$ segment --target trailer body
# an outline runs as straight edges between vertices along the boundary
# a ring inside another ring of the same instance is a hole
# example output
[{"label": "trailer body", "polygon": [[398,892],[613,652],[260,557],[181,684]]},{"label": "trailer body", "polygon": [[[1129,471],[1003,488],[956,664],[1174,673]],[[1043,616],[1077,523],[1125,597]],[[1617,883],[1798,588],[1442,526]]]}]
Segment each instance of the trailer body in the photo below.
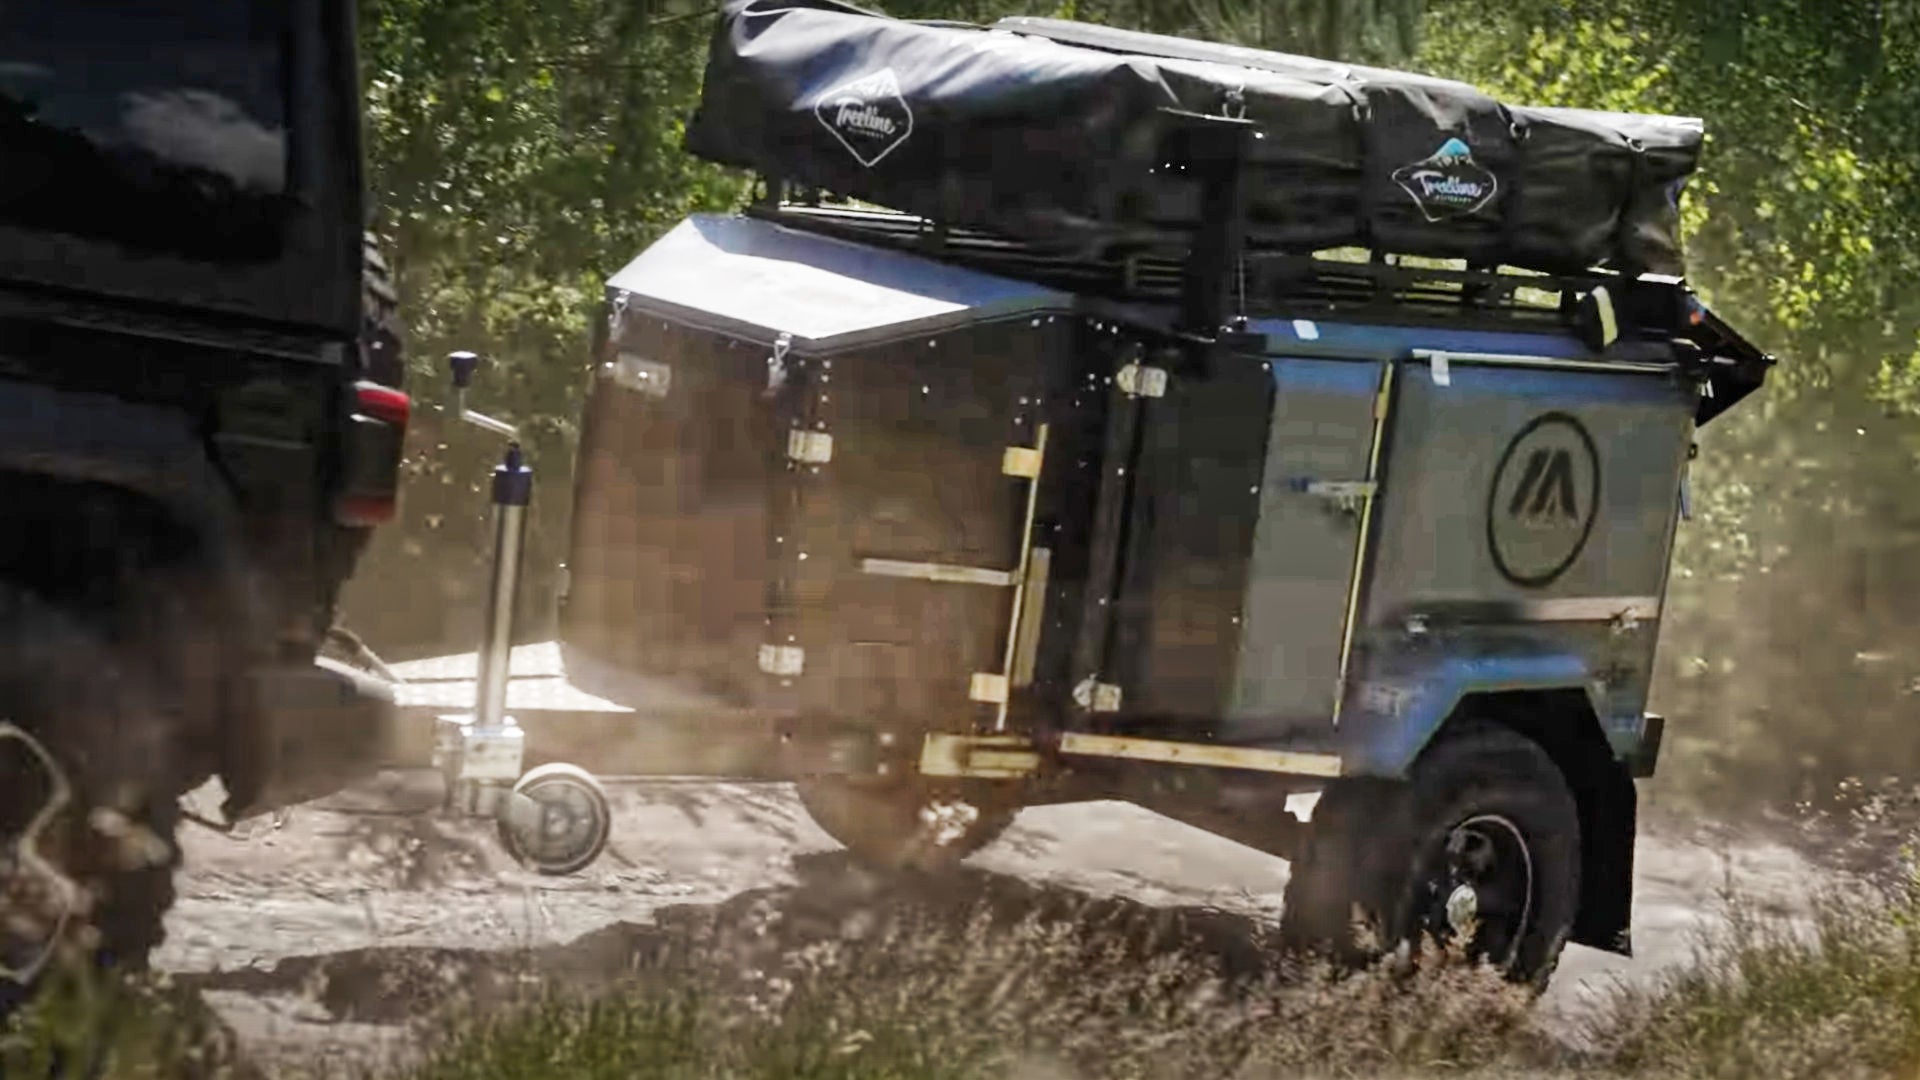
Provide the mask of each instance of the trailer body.
[{"label": "trailer body", "polygon": [[[1384,925],[1383,941],[1455,933],[1518,976],[1543,979],[1566,939],[1627,951],[1637,778],[1652,773],[1664,725],[1646,706],[1696,430],[1763,384],[1772,360],[1707,309],[1678,276],[1677,196],[1699,148],[1697,121],[1510,107],[1454,82],[1042,20],[1007,20],[990,31],[892,21],[827,0],[737,0],[720,23],[690,149],[764,174],[764,194],[741,214],[691,217],[610,278],[580,450],[562,649],[576,685],[701,733],[690,741],[775,748],[716,757],[797,780],[814,819],[864,857],[892,863],[971,851],[1032,802],[1121,797],[1293,860],[1283,930],[1340,949],[1355,906]],[[1274,800],[1310,789],[1322,795],[1307,825]]]},{"label": "trailer body", "polygon": [[[1154,366],[1170,311],[1120,310],[1046,286],[849,242],[754,217],[696,216],[610,279],[607,335],[584,421],[564,635],[575,680],[617,692],[617,673],[637,673],[731,709],[892,733],[903,747],[928,733],[1008,730],[1124,736],[1300,752],[1344,776],[1400,776],[1458,702],[1475,693],[1526,689],[1577,694],[1615,757],[1642,770],[1651,762],[1645,704],[1699,392],[1676,360],[1608,361],[1569,333],[1386,325],[1276,316],[1248,321],[1242,343],[1203,371]],[[1038,483],[1009,464],[1038,457]],[[995,680],[1007,677],[1005,719]]]}]

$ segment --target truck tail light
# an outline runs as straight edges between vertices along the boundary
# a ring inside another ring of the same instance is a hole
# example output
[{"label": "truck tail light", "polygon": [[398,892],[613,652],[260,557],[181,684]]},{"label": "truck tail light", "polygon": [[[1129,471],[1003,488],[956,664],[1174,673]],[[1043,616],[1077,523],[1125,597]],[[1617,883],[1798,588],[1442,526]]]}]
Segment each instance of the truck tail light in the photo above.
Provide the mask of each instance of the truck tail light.
[{"label": "truck tail light", "polygon": [[409,396],[402,391],[374,382],[362,381],[355,384],[356,408],[360,414],[394,425],[404,433],[410,421],[411,404]]},{"label": "truck tail light", "polygon": [[359,381],[353,386],[353,415],[347,427],[342,459],[343,483],[335,502],[335,519],[348,527],[370,527],[393,520],[398,514],[398,472],[404,437],[411,418],[410,396],[399,390],[371,381]]}]

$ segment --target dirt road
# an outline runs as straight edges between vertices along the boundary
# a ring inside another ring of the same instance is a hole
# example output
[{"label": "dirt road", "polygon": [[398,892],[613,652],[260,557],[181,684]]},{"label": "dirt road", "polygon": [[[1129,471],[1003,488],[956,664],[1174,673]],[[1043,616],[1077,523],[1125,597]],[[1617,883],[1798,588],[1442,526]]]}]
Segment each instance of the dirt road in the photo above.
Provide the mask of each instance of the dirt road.
[{"label": "dirt road", "polygon": [[[485,825],[393,811],[429,806],[438,792],[414,782],[297,809],[283,820],[254,819],[230,836],[189,826],[178,902],[158,964],[200,987],[262,1063],[363,1060],[412,1046],[407,1026],[454,987],[495,976],[510,961],[526,961],[556,979],[575,980],[614,975],[638,945],[690,918],[770,906],[794,916],[842,904],[848,878],[858,876],[783,784],[668,781],[613,785],[616,822],[608,853],[585,873],[565,879],[541,878],[513,865]],[[995,903],[1010,895],[1119,897],[1153,907],[1212,909],[1254,924],[1275,919],[1287,877],[1286,862],[1121,803],[1032,808],[942,890]],[[1655,825],[1642,830],[1636,889],[1634,960],[1571,946],[1542,1008],[1550,1023],[1571,1033],[1573,1019],[1614,979],[1644,979],[1687,957],[1693,930],[1713,919],[1721,889],[1736,889],[1747,902],[1789,914],[1801,909],[1813,871],[1801,857],[1783,846]]]},{"label": "dirt road", "polygon": [[[544,879],[513,867],[485,827],[424,817],[364,816],[317,808],[298,809],[284,823],[254,822],[247,833],[229,837],[195,829],[186,834],[187,866],[159,964],[196,982],[261,1061],[309,1062],[318,1057],[360,1061],[411,1045],[405,1024],[436,1001],[432,980],[462,981],[500,957],[533,955],[563,978],[611,973],[658,918],[705,908],[770,903],[792,911],[829,903],[848,869],[832,841],[812,825],[787,786],[774,784],[668,783],[616,788],[617,822],[609,852],[599,864],[573,879]],[[1264,922],[1278,914],[1286,863],[1121,803],[1031,809],[952,886],[987,896],[1005,881],[1032,889],[1125,897],[1151,906],[1214,908]],[[1810,870],[1799,856],[1779,846],[1751,843],[1728,849],[1704,840],[1656,833],[1643,838],[1636,896],[1636,958],[1631,961],[1572,946],[1542,1008],[1563,1024],[1613,978],[1645,978],[1688,955],[1689,931],[1712,917],[1718,891],[1725,885],[1786,913],[1795,910]]]}]

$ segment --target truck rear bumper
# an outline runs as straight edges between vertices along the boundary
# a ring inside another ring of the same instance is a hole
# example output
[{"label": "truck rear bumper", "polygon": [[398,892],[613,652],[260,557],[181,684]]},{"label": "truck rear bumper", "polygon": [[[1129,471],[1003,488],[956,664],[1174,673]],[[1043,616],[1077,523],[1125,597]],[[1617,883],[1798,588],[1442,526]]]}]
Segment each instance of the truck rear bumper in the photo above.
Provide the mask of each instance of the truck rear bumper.
[{"label": "truck rear bumper", "polygon": [[393,687],[378,677],[322,657],[309,664],[277,665],[256,670],[247,677],[252,714],[245,720],[245,760],[228,764],[243,774],[225,778],[231,797],[224,811],[232,820],[329,795],[387,768],[429,767],[433,759],[433,727],[397,709]]}]

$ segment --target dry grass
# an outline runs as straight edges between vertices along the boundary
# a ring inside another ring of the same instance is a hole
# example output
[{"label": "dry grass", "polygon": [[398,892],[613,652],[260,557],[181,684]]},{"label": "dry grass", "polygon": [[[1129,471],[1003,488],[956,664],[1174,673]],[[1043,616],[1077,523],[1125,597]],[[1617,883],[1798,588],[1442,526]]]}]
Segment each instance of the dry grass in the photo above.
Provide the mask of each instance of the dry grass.
[{"label": "dry grass", "polygon": [[556,997],[520,1011],[456,1023],[417,1080],[462,1080],[479,1076],[928,1078],[1019,1077],[1207,1078],[1323,1075],[1425,1074],[1520,1061],[1542,1044],[1528,1034],[1530,997],[1488,972],[1438,953],[1416,974],[1388,966],[1347,978],[1320,966],[1273,962],[1235,971],[1212,950],[1145,909],[1037,914],[1007,922],[984,908],[958,923],[933,912],[901,911],[872,924],[855,917],[842,936],[787,949],[777,924],[723,932],[670,955],[650,958],[625,987],[587,999]]},{"label": "dry grass", "polygon": [[[737,912],[663,935],[611,985],[547,981],[533,1000],[455,1009],[440,1015],[420,1065],[384,1074],[414,1080],[718,1080],[724,1078],[823,1080],[1145,1080],[1385,1077],[1914,1078],[1920,1067],[1920,877],[1907,874],[1830,892],[1809,923],[1778,923],[1733,900],[1725,926],[1685,965],[1654,985],[1621,993],[1590,1022],[1590,1052],[1577,1057],[1535,1029],[1529,995],[1452,956],[1431,953],[1420,966],[1388,963],[1352,976],[1283,958],[1256,934],[1224,940],[1203,917],[1083,898],[1013,913],[986,904],[850,903],[803,919],[770,903],[744,917]],[[66,977],[0,1038],[0,1076],[93,1076],[142,1080],[239,1075],[230,1045],[191,998],[153,983],[105,988]]]},{"label": "dry grass", "polygon": [[1598,1033],[1610,1068],[1622,1074],[1684,1078],[1777,1078],[1781,1080],[1837,1080],[1886,1077],[1910,1080],[1920,1073],[1920,881],[1910,860],[1903,878],[1824,893],[1809,925],[1796,925],[1732,905],[1722,932],[1698,951],[1692,961],[1646,990],[1621,994]]}]

